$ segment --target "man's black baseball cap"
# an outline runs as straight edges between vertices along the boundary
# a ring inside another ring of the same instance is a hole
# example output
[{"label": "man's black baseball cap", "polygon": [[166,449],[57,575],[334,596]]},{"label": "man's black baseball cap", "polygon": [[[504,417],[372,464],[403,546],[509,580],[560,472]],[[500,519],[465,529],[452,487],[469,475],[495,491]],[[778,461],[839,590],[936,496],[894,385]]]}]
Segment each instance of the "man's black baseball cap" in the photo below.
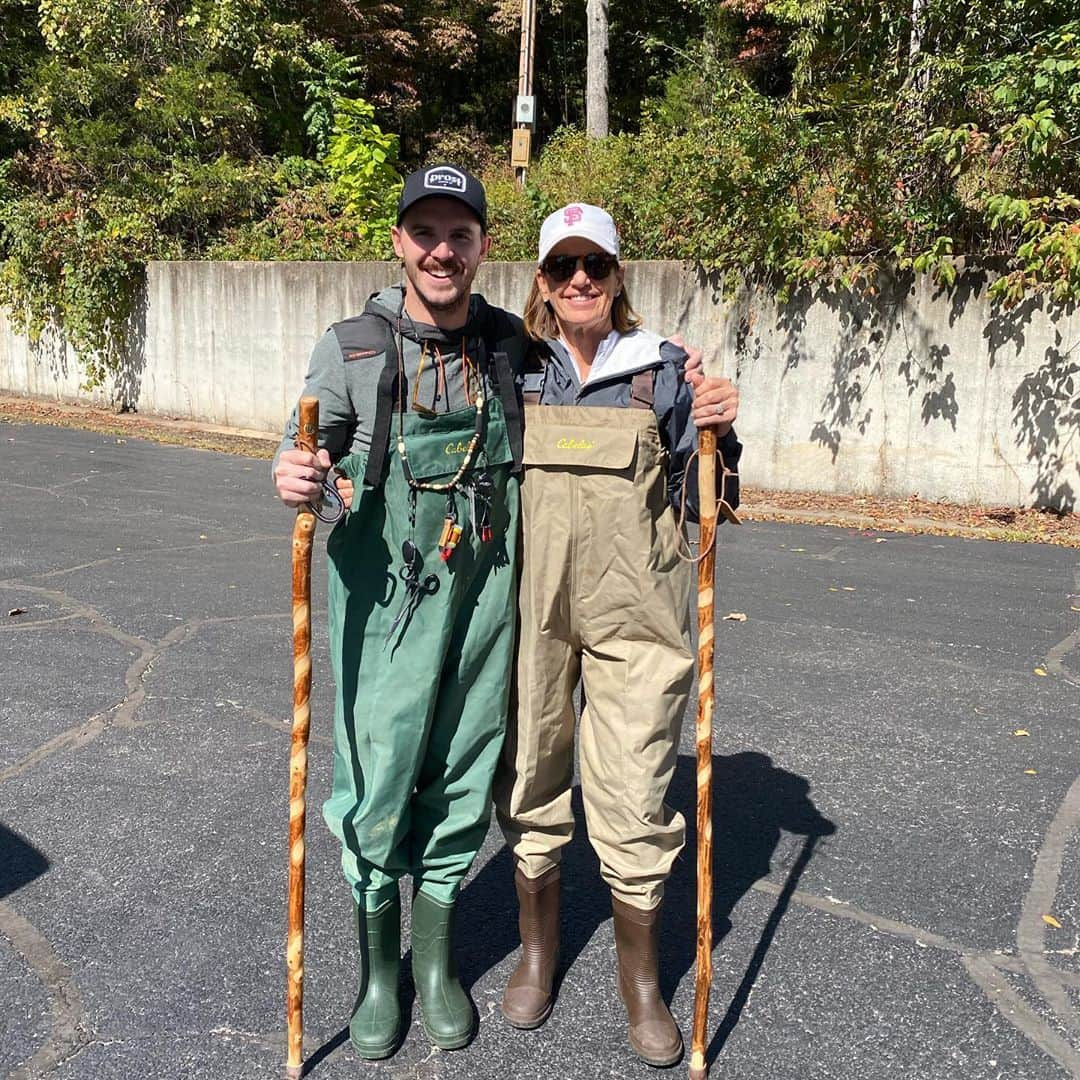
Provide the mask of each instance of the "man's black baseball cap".
[{"label": "man's black baseball cap", "polygon": [[397,210],[397,221],[399,225],[407,210],[420,200],[431,197],[453,198],[465,204],[476,216],[485,232],[487,228],[487,211],[485,191],[481,182],[463,169],[447,164],[442,164],[415,171],[405,179]]}]

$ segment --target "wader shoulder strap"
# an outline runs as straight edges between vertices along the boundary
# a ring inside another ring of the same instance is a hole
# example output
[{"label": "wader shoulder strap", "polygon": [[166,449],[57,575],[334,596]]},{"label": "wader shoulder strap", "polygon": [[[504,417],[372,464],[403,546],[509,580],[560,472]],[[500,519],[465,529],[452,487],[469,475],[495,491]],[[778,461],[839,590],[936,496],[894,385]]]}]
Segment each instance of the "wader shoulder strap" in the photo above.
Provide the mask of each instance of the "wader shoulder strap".
[{"label": "wader shoulder strap", "polygon": [[630,397],[630,407],[638,409],[653,409],[655,390],[656,368],[649,368],[634,374],[632,378]]},{"label": "wader shoulder strap", "polygon": [[525,405],[539,405],[543,390],[544,380],[548,356],[546,350],[540,343],[531,341],[526,348],[524,359],[523,382],[523,400]]},{"label": "wader shoulder strap", "polygon": [[331,328],[337,337],[345,362],[370,360],[381,355],[384,359],[384,365],[377,385],[375,414],[371,444],[363,481],[367,487],[376,487],[381,481],[389,440],[390,428],[392,420],[397,371],[397,354],[393,328],[381,313],[383,309],[373,305],[374,293],[362,314],[336,324]]},{"label": "wader shoulder strap", "polygon": [[524,336],[520,321],[516,321],[504,310],[488,305],[481,332],[481,346],[489,365],[489,374],[502,404],[510,449],[513,461],[511,472],[520,473],[523,462],[523,416],[514,373],[510,366],[509,353],[500,347],[515,338],[520,341]]},{"label": "wader shoulder strap", "polygon": [[492,373],[503,408],[509,444],[513,460],[511,473],[521,472],[523,461],[523,419],[516,385],[506,352],[494,352],[491,357]]},{"label": "wader shoulder strap", "polygon": [[390,429],[395,410],[395,390],[398,374],[396,350],[392,333],[387,326],[390,344],[385,353],[384,367],[380,375],[377,390],[375,418],[369,455],[364,475],[364,485],[371,488],[377,487],[382,481],[383,472],[390,441]]},{"label": "wader shoulder strap", "polygon": [[371,446],[363,483],[371,488],[380,484],[388,446],[397,370],[396,346],[392,327],[378,312],[382,309],[373,309],[371,298],[362,314],[335,324],[331,328],[336,335],[345,363],[370,360],[381,355],[386,358],[377,387],[376,408]]}]

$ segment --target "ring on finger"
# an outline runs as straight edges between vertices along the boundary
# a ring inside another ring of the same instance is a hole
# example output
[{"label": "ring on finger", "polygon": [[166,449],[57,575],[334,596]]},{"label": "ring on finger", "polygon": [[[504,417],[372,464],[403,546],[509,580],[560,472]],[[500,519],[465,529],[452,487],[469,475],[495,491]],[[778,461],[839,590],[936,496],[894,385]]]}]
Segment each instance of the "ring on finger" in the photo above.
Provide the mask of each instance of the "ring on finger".
[{"label": "ring on finger", "polygon": [[726,410],[726,406],[722,403],[715,406],[715,413],[718,415],[723,415]]}]

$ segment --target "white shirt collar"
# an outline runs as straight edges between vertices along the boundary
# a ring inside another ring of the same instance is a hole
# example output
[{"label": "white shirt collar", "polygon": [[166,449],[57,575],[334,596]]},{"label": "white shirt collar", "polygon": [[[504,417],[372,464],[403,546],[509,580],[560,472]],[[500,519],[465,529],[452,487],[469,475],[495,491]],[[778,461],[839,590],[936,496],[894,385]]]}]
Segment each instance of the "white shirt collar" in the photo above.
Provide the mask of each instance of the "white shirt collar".
[{"label": "white shirt collar", "polygon": [[[598,346],[589,374],[583,385],[589,385],[642,370],[656,365],[659,359],[659,349],[664,340],[658,335],[642,329],[636,329],[622,335],[614,329]],[[560,339],[562,344],[569,350],[565,339]]]}]

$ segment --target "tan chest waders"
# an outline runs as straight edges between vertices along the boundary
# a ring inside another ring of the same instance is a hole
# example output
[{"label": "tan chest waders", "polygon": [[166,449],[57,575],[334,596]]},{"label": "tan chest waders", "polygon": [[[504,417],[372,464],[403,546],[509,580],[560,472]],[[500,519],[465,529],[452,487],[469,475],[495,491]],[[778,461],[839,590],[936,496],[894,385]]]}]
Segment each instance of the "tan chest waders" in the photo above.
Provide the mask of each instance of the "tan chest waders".
[{"label": "tan chest waders", "polygon": [[519,598],[520,636],[516,665],[516,699],[496,787],[496,805],[507,842],[527,877],[537,878],[557,862],[572,833],[571,793],[575,718],[571,695],[580,677],[586,703],[580,720],[580,772],[590,840],[600,860],[602,873],[617,898],[638,908],[654,908],[662,896],[663,884],[684,841],[684,820],[663,802],[675,765],[682,717],[693,680],[689,619],[690,571],[677,554],[677,526],[668,500],[665,456],[652,409],[532,405],[526,411],[522,497],[523,553]]},{"label": "tan chest waders", "polygon": [[[448,494],[410,488],[397,448],[398,424],[396,418],[377,487],[360,487],[369,460],[366,454],[349,455],[338,466],[357,481],[353,510],[329,537],[329,633],[337,690],[332,794],[323,807],[326,822],[343,844],[343,868],[360,906],[371,912],[397,892],[397,880],[406,873],[435,900],[451,904],[484,838],[489,822],[491,780],[503,738],[514,641],[518,484],[502,402],[488,399],[481,448],[452,502],[460,531],[447,551]],[[432,484],[445,483],[457,474],[477,427],[475,407],[430,417],[407,412],[400,418],[413,480]],[[470,506],[469,484],[486,476],[483,513]]]}]

